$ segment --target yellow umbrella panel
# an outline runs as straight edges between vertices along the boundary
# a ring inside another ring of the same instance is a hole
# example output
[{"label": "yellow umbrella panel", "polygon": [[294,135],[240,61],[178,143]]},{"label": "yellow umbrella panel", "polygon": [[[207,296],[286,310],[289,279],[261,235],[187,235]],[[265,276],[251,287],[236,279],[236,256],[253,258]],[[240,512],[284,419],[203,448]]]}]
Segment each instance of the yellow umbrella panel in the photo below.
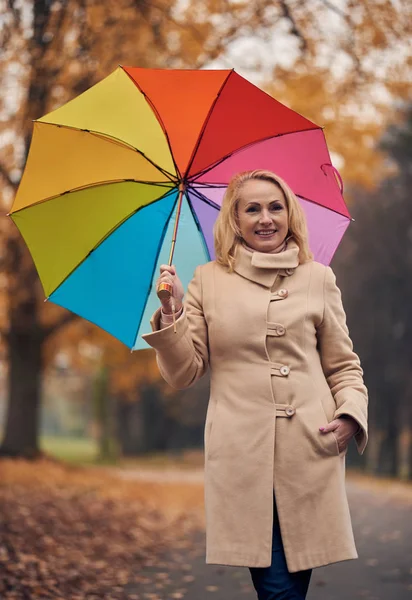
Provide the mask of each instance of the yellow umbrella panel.
[{"label": "yellow umbrella panel", "polygon": [[35,122],[31,146],[25,169],[10,215],[22,234],[32,255],[47,297],[53,293],[111,233],[147,206],[163,198],[167,199],[164,209],[154,211],[160,221],[160,235],[170,218],[176,199],[177,173],[167,137],[152,107],[138,87],[122,69],[118,68],[115,72],[73,100]]}]

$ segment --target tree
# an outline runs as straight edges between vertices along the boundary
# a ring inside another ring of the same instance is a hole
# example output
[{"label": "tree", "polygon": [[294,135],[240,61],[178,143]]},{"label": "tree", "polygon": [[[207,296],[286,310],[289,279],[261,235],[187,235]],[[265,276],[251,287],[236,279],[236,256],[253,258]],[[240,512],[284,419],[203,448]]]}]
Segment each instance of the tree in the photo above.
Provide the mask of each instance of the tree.
[{"label": "tree", "polygon": [[[82,92],[113,70],[118,63],[155,67],[200,67],[228,56],[239,40],[261,40],[281,32],[295,56],[290,67],[303,73],[314,67],[328,39],[327,32],[317,25],[337,14],[343,33],[328,45],[351,59],[346,79],[353,82],[352,90],[362,79],[361,59],[370,57],[374,50],[387,50],[392,38],[384,35],[387,20],[401,32],[408,30],[408,6],[400,1],[396,10],[389,0],[383,0],[377,9],[380,19],[366,19],[374,3],[364,0],[356,4],[348,0],[346,13],[341,13],[327,0],[302,3],[295,0],[282,0],[277,3],[266,0],[248,1],[207,0],[203,3],[191,0],[185,3],[163,0],[110,0],[104,3],[93,0],[60,0],[20,1],[3,2],[0,72],[6,94],[2,95],[0,109],[3,119],[0,127],[4,148],[0,174],[5,184],[2,194],[3,204],[9,206],[11,197],[16,190],[30,142],[31,120],[37,118]],[[80,337],[90,333],[90,326],[81,321],[73,323],[73,316],[54,306],[44,305],[43,296],[31,259],[18,234],[11,224],[4,220],[0,223],[3,246],[3,265],[6,276],[0,284],[1,304],[8,308],[0,314],[2,329],[1,340],[9,356],[9,400],[5,435],[0,452],[4,454],[34,456],[38,454],[38,414],[41,386],[41,374],[56,338],[62,340],[61,331],[68,327]]]},{"label": "tree", "polygon": [[[326,137],[337,166],[340,170],[346,185],[360,185],[372,190],[390,172],[383,147],[379,148],[378,144],[389,123],[396,121],[402,113],[399,109],[401,103],[410,101],[411,95],[410,81],[412,64],[412,4],[406,1],[396,3],[391,0],[351,0],[341,3],[324,0],[314,3],[303,3],[293,12],[297,35],[301,38],[300,49],[291,65],[282,61],[274,66],[267,90],[278,99],[325,128]],[[307,31],[317,31],[316,39],[308,36]],[[398,53],[393,52],[394,47],[398,48]]]},{"label": "tree", "polygon": [[[18,4],[11,1],[4,15],[5,23],[3,32],[5,55],[1,66],[4,78],[10,80],[10,67],[19,63],[21,70],[19,89],[26,92],[17,111],[12,114],[14,135],[6,148],[7,152],[5,162],[0,165],[0,172],[11,189],[16,190],[19,174],[15,171],[16,159],[23,164],[28,151],[31,131],[31,121],[89,87],[126,56],[130,62],[144,66],[164,66],[166,56],[165,43],[167,35],[187,36],[190,29],[174,23],[168,3],[154,5],[144,2],[84,2],[79,0],[70,2],[45,1]],[[6,455],[36,456],[38,452],[38,414],[45,349],[48,339],[74,319],[74,315],[66,313],[56,307],[45,307],[37,275],[29,255],[19,235],[11,225],[2,223],[2,233],[6,248],[4,266],[7,277],[3,300],[8,304],[8,321],[5,325],[2,338],[8,347],[9,369],[9,398],[5,434],[0,452]],[[5,126],[2,133],[8,133]]]},{"label": "tree", "polygon": [[336,269],[343,288],[349,323],[355,345],[362,359],[371,400],[370,407],[371,444],[366,454],[366,466],[370,471],[412,478],[412,411],[410,399],[412,390],[411,372],[412,368],[412,288],[410,275],[412,270],[412,205],[410,201],[410,192],[412,184],[412,112],[410,108],[404,115],[404,122],[388,130],[382,141],[382,147],[388,154],[396,171],[394,175],[385,179],[373,193],[356,191],[357,201],[354,207],[355,222],[349,229],[336,263]]}]

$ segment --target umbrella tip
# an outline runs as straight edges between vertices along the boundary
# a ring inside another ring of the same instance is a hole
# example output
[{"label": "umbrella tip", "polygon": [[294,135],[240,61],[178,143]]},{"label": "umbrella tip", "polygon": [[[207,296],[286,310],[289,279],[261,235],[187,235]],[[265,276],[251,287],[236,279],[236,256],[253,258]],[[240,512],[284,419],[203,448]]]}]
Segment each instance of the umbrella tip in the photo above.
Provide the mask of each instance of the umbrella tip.
[{"label": "umbrella tip", "polygon": [[49,298],[47,296],[44,300],[44,302],[47,302]]}]

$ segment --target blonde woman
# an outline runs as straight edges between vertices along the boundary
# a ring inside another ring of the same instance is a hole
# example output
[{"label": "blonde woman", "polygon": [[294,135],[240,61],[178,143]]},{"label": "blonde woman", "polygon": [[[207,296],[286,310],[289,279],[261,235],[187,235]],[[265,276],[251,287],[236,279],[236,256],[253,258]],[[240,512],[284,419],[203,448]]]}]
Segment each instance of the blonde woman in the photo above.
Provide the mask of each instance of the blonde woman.
[{"label": "blonde woman", "polygon": [[207,534],[206,563],[249,567],[258,600],[305,599],[313,568],[357,557],[345,489],[345,456],[350,439],[354,437],[360,454],[367,444],[367,394],[358,357],[354,352],[349,336],[340,294],[332,270],[314,261],[308,246],[306,222],[300,204],[286,183],[272,172],[257,170],[236,175],[228,186],[215,227],[216,260],[197,268],[183,302],[184,290],[174,267],[163,265],[158,283],[171,282],[178,319],[176,333],[171,323],[171,301],[165,300],[150,322],[154,332],[143,337],[156,351],[160,371],[165,380],[174,388],[186,388],[200,378],[209,366],[211,373],[211,391],[205,427],[205,505]]}]

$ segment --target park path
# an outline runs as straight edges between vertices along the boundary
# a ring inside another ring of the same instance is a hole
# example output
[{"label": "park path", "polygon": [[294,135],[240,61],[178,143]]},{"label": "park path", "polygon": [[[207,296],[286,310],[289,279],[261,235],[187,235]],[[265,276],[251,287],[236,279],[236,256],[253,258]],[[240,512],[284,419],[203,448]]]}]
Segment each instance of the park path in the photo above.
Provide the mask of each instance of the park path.
[{"label": "park path", "polygon": [[[387,484],[358,476],[348,476],[347,488],[359,559],[339,563],[314,570],[307,600],[347,600],[351,599],[378,600],[412,600],[412,488],[399,484]],[[142,584],[129,590],[131,597],[150,600],[184,599],[189,600],[255,600],[256,596],[252,587],[248,569],[206,565],[204,558],[204,532],[199,533],[165,557],[164,562],[157,563],[143,573]],[[126,469],[117,473],[124,479],[139,479],[143,481],[182,481],[196,485],[203,484],[203,470],[171,470],[167,471]]]}]

